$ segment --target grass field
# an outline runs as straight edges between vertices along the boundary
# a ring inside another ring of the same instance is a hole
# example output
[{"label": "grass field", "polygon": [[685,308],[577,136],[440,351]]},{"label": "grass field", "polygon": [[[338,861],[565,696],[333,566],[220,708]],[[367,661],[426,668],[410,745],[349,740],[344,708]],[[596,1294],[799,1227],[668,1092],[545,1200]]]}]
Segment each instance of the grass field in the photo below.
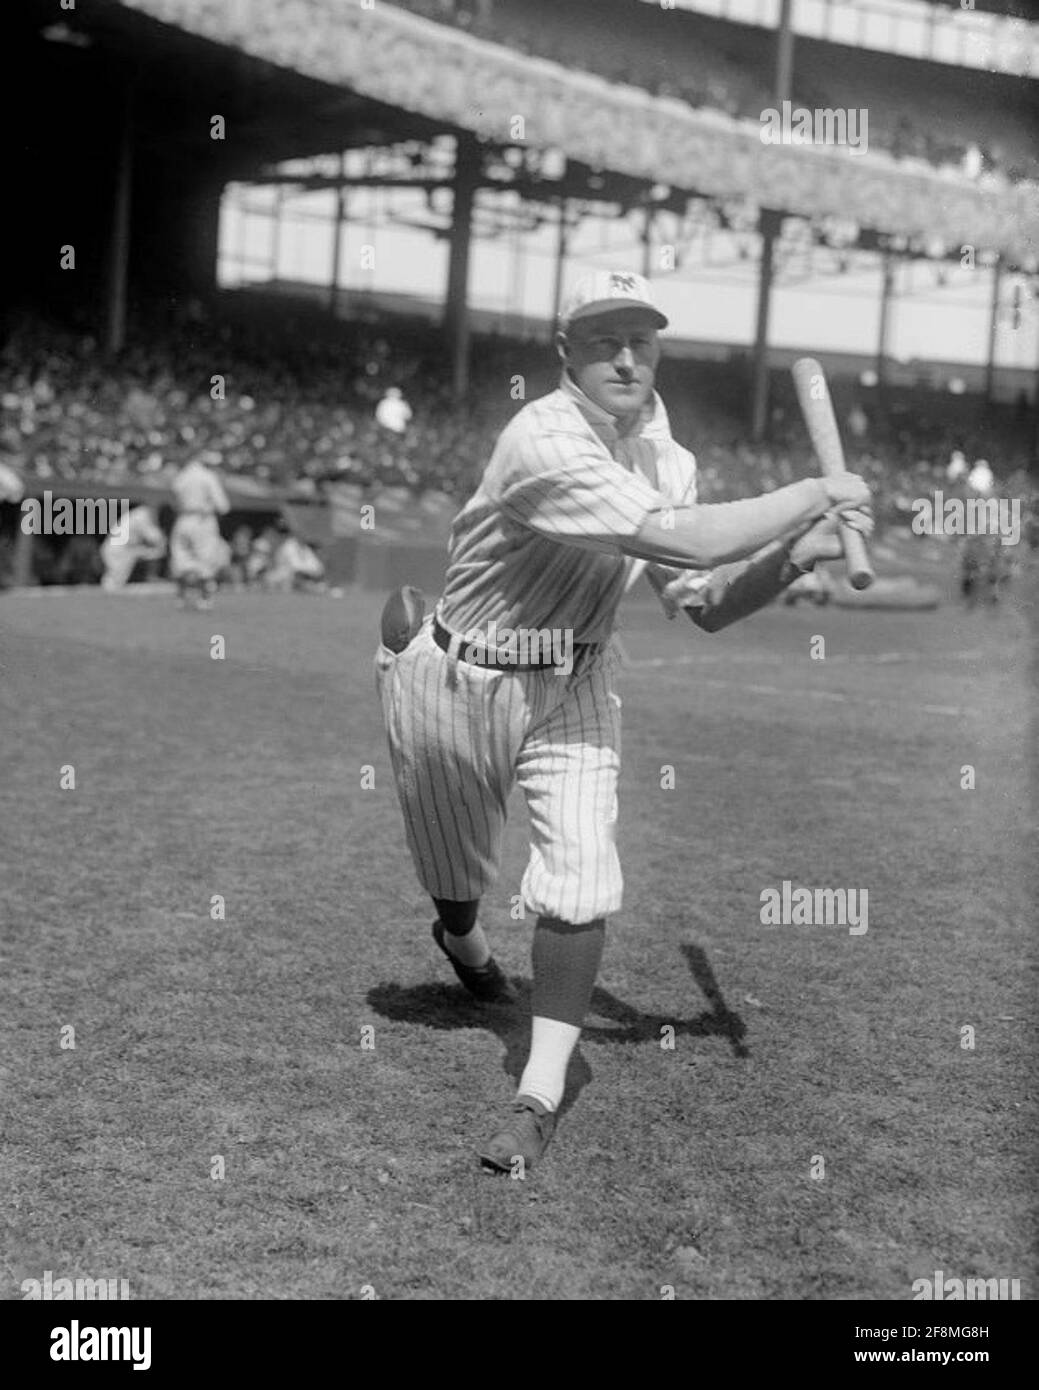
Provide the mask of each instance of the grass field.
[{"label": "grass field", "polygon": [[[183,614],[165,597],[0,594],[3,1148],[2,1291],[14,1299],[28,1277],[126,1277],[136,1298],[360,1298],[366,1285],[380,1298],[583,1299],[757,1299],[909,1298],[916,1277],[1016,1277],[1034,1298],[1035,972],[1027,747],[1027,616],[1020,602],[999,612],[896,614],[777,608],[715,638],[663,620],[649,600],[624,610],[624,759],[619,837],[627,882],[625,910],[611,924],[594,1014],[573,1067],[565,1112],[544,1164],[521,1181],[481,1174],[472,1152],[510,1097],[524,1059],[531,923],[509,920],[526,852],[524,809],[516,803],[500,882],[483,917],[499,958],[525,989],[520,1010],[483,1010],[464,996],[428,938],[432,910],[412,878],[374,691],[371,660],[380,597],[223,596],[212,614]],[[761,925],[759,894],[783,883],[868,889],[868,929]],[[226,921],[211,920],[211,895],[225,897]],[[210,659],[211,635],[226,639],[226,660]],[[976,767],[976,790],[960,789],[965,764]],[[810,658],[812,636],[825,637],[825,661]],[[60,788],[62,766],[75,767],[75,789]]]}]

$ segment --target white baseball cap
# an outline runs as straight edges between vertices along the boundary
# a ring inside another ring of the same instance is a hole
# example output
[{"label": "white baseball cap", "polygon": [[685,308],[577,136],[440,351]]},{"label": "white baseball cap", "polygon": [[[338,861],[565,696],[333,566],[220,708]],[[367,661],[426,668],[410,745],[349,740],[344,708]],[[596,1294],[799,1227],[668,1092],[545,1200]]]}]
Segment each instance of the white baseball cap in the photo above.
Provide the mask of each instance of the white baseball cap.
[{"label": "white baseball cap", "polygon": [[568,298],[560,315],[559,326],[565,332],[575,321],[622,308],[642,308],[654,315],[657,329],[668,327],[668,320],[654,300],[649,283],[644,277],[635,273],[600,270],[586,275],[579,279]]}]

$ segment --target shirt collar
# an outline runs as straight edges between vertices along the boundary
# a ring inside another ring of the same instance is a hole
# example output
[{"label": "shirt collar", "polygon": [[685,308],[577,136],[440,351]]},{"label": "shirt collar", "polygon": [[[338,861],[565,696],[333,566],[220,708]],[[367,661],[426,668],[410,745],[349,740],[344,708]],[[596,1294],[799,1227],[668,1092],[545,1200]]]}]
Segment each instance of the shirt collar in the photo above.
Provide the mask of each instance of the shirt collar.
[{"label": "shirt collar", "polygon": [[577,385],[568,372],[564,370],[559,389],[579,410],[596,431],[611,439],[639,437],[649,439],[666,440],[671,438],[669,422],[665,406],[658,393],[654,391],[650,399],[641,410],[637,424],[623,435],[618,428],[616,417],[592,401]]}]

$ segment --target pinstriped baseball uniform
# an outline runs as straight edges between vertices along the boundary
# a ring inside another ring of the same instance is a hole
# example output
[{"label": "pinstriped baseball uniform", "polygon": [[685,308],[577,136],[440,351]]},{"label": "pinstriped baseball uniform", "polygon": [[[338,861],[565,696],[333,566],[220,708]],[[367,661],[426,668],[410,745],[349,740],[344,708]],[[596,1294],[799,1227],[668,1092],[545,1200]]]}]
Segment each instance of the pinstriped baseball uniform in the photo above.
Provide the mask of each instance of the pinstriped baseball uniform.
[{"label": "pinstriped baseball uniform", "polygon": [[530,911],[580,924],[616,911],[621,907],[622,878],[615,845],[616,791],[620,752],[620,702],[613,690],[615,661],[608,644],[618,603],[644,565],[621,553],[619,542],[635,537],[652,511],[696,500],[695,459],[672,439],[664,405],[656,394],[629,435],[619,435],[614,418],[589,400],[565,373],[560,388],[523,408],[502,432],[476,494],[458,515],[452,529],[448,570],[436,617],[467,642],[506,629],[571,630],[574,644],[603,644],[581,654],[569,676],[552,669],[523,671],[472,665],[442,650],[433,640],[431,616],[403,653],[379,647],[376,670],[407,838],[420,883],[432,897],[460,901],[481,897],[496,879],[507,797],[517,781],[525,794],[531,823],[531,851],[521,890]]}]

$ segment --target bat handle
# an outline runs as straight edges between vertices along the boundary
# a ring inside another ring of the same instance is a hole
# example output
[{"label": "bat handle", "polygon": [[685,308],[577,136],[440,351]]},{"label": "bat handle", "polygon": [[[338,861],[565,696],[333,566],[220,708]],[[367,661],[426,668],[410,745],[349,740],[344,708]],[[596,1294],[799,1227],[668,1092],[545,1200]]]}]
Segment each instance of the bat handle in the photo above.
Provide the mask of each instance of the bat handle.
[{"label": "bat handle", "polygon": [[845,557],[847,576],[853,589],[864,590],[873,583],[875,576],[866,545],[861,533],[846,523],[840,522],[840,531]]}]

